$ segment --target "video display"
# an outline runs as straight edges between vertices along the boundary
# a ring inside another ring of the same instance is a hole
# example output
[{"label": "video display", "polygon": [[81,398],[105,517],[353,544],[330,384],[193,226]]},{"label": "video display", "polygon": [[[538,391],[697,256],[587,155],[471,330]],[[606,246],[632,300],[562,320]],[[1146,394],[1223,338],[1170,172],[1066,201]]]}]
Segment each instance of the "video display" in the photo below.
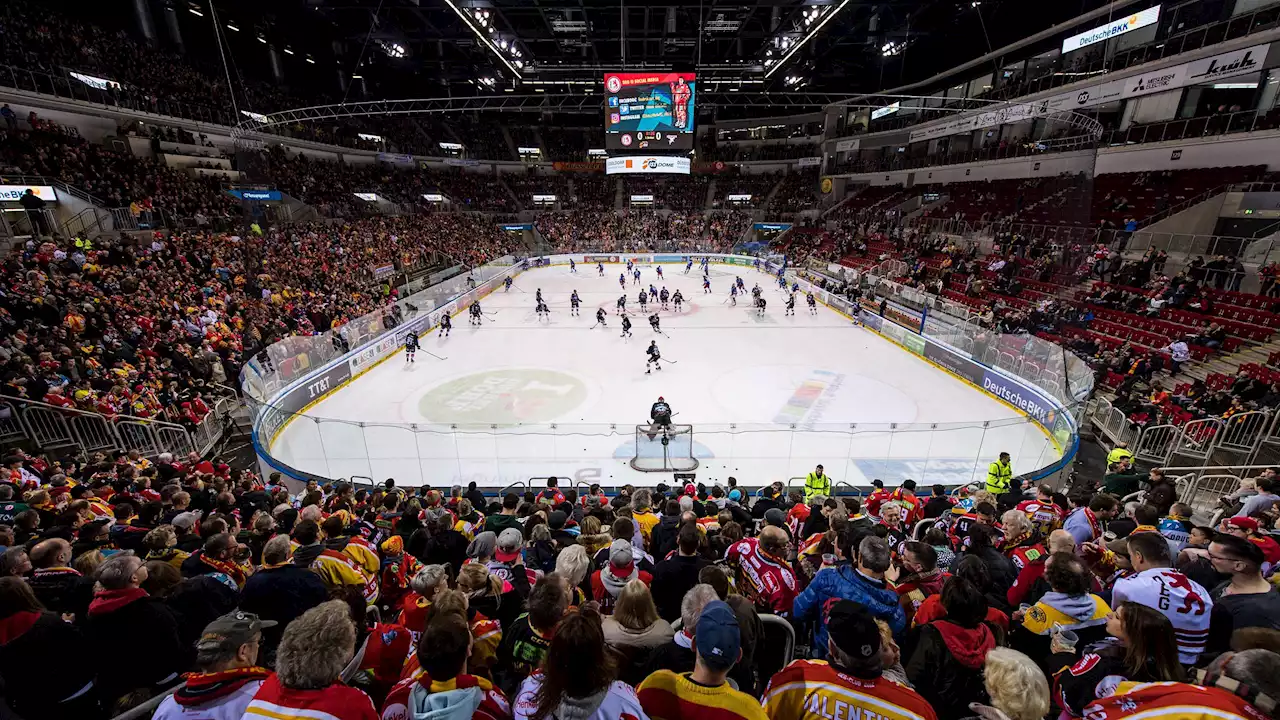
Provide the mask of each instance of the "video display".
[{"label": "video display", "polygon": [[663,73],[609,73],[604,76],[606,150],[688,150],[693,147],[696,94],[696,73],[667,72]]}]

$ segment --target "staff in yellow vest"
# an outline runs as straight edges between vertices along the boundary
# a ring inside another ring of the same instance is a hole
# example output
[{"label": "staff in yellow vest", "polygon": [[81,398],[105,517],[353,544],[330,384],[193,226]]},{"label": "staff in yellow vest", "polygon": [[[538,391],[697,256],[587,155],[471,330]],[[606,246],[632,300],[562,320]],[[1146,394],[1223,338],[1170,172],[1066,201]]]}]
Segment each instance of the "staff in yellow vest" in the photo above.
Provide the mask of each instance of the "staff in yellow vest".
[{"label": "staff in yellow vest", "polygon": [[990,464],[985,486],[987,491],[998,497],[1010,491],[1012,478],[1011,457],[1009,453],[1001,452],[997,461]]},{"label": "staff in yellow vest", "polygon": [[1108,466],[1114,465],[1122,461],[1132,461],[1134,454],[1127,449],[1127,443],[1120,441],[1108,454],[1106,461]]},{"label": "staff in yellow vest", "polygon": [[827,497],[831,497],[832,493],[832,482],[829,476],[825,475],[823,466],[819,464],[814,471],[808,474],[805,481],[805,502],[808,503],[813,497],[821,495]]}]

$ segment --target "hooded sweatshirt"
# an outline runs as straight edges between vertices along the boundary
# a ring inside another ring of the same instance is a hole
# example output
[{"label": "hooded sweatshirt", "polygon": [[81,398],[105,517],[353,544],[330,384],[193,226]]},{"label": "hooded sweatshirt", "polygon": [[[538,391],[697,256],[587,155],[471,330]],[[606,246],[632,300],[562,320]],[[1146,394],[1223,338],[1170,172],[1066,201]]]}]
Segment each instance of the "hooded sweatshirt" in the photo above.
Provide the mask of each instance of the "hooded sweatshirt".
[{"label": "hooded sweatshirt", "polygon": [[506,697],[486,679],[468,675],[460,675],[450,680],[431,682],[424,673],[415,677],[404,680],[393,687],[382,707],[381,720],[505,720],[510,717],[510,708]]},{"label": "hooded sweatshirt", "polygon": [[933,623],[934,628],[939,632],[947,649],[961,666],[971,669],[978,669],[984,665],[986,655],[995,645],[995,636],[984,622],[973,628],[966,628],[946,620],[940,620]]},{"label": "hooded sweatshirt", "polygon": [[1049,635],[1056,624],[1065,629],[1077,629],[1105,625],[1110,608],[1100,597],[1091,594],[1071,595],[1050,591],[1043,596],[1038,603],[1030,608],[1023,617],[1022,623],[1024,628],[1039,635]]},{"label": "hooded sweatshirt", "polygon": [[[614,681],[607,687],[585,697],[572,697],[564,696],[554,713],[555,720],[616,720],[620,718],[645,718],[646,716],[632,687],[620,681]],[[522,682],[513,707],[514,720],[527,720],[533,716],[537,709],[536,695],[542,683],[542,672],[536,672]]]}]

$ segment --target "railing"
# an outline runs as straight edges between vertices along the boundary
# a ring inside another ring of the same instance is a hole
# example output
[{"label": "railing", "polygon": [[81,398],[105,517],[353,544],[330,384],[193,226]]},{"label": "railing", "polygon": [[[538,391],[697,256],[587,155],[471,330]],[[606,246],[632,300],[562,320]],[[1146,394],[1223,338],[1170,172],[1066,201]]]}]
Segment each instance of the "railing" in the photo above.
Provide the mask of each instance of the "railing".
[{"label": "railing", "polygon": [[[175,117],[227,126],[235,125],[238,119],[225,108],[187,103],[144,93],[136,96],[128,86],[107,90],[100,90],[66,76],[0,64],[0,86],[103,106]],[[96,75],[99,71],[90,71],[88,75]]]},{"label": "railing", "polygon": [[211,449],[221,437],[234,403],[231,398],[219,398],[207,416],[190,431],[185,426],[156,419],[121,415],[111,417],[78,409],[61,407],[26,399],[0,395],[0,441],[7,444],[30,441],[43,450],[76,449],[82,454],[120,450],[138,450],[150,458],[165,452],[181,455],[194,451],[203,455]]},{"label": "railing", "polygon": [[1250,411],[1223,418],[1210,417],[1193,420],[1178,425],[1170,424],[1141,425],[1130,420],[1127,414],[1105,398],[1097,398],[1090,410],[1090,417],[1098,431],[1113,444],[1126,443],[1139,461],[1165,466],[1175,457],[1191,458],[1205,463],[1225,452],[1243,458],[1246,464],[1257,458],[1264,446],[1280,446],[1280,416],[1261,411]]},{"label": "railing", "polygon": [[1232,113],[1172,120],[1135,126],[1125,129],[1109,131],[1102,137],[1101,146],[1139,144],[1274,129],[1280,125],[1280,116],[1256,110],[1243,110]]}]

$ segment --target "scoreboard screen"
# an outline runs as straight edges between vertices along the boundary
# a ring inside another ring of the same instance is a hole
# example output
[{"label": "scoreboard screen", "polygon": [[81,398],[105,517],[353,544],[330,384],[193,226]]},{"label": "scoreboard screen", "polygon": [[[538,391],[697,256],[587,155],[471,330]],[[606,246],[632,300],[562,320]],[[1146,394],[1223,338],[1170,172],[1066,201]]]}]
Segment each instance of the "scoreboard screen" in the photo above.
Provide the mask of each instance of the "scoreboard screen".
[{"label": "scoreboard screen", "polygon": [[654,73],[609,73],[604,76],[606,150],[688,150],[693,147],[696,92],[696,73],[658,72]]}]

